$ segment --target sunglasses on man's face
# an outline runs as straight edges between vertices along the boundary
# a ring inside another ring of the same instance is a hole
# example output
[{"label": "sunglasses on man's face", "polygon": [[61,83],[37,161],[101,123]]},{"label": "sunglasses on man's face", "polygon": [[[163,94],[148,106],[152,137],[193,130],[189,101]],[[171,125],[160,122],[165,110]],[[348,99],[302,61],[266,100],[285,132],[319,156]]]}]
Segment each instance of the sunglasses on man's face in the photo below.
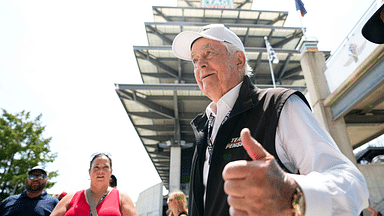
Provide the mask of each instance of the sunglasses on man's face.
[{"label": "sunglasses on man's face", "polygon": [[34,175],[36,174],[32,174],[28,175],[28,178],[31,180],[35,179],[36,177],[40,180],[45,179],[47,176],[44,174]]}]

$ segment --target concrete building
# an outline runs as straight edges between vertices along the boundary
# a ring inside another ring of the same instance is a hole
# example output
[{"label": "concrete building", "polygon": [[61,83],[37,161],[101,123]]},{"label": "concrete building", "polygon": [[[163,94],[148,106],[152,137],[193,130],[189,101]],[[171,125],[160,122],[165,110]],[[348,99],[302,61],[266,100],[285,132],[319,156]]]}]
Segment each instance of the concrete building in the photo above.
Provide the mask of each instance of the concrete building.
[{"label": "concrete building", "polygon": [[163,211],[163,183],[159,183],[151,187],[140,193],[137,201],[135,206],[137,211],[138,216],[157,216],[162,215]]},{"label": "concrete building", "polygon": [[[370,194],[369,202],[374,209],[384,212],[384,164],[369,164],[365,165],[357,164],[356,158],[352,150],[380,136],[384,133],[384,62],[384,45],[380,45],[369,42],[361,35],[361,29],[365,23],[378,8],[383,4],[383,0],[379,0],[373,3],[366,13],[357,24],[335,53],[326,62],[322,53],[314,49],[306,50],[306,43],[313,47],[317,41],[303,41],[301,48],[303,55],[301,62],[311,102],[315,116],[326,128],[334,139],[343,153],[352,161],[356,164],[365,177]],[[375,154],[381,154],[378,149]]]}]

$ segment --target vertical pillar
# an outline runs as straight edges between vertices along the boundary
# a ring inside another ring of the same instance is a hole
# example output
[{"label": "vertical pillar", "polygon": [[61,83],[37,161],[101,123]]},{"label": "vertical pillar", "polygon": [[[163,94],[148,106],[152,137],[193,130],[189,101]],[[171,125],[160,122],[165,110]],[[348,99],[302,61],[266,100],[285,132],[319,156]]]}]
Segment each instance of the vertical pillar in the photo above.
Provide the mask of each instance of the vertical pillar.
[{"label": "vertical pillar", "polygon": [[330,107],[324,107],[324,101],[329,94],[329,89],[323,72],[326,68],[324,54],[317,49],[317,45],[318,41],[303,41],[301,48],[302,57],[301,64],[310,97],[312,107],[315,116],[321,124],[325,127],[337,144],[342,153],[347,156],[350,160],[356,164],[356,160],[351,147],[347,131],[345,122],[343,117],[333,121],[333,116]]},{"label": "vertical pillar", "polygon": [[170,160],[169,183],[169,192],[177,191],[180,190],[180,182],[181,162],[181,147],[173,147],[173,145],[170,149]]}]

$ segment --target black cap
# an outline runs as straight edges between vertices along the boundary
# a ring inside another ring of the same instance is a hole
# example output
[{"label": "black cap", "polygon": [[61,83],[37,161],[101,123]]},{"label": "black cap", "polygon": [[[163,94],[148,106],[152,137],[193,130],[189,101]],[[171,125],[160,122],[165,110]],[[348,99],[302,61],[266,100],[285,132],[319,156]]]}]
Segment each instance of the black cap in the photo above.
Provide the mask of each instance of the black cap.
[{"label": "black cap", "polygon": [[[365,24],[362,29],[362,35],[368,40],[374,43],[380,44],[384,44],[384,20],[383,20],[381,19],[380,14],[381,13],[384,8],[384,3],[373,15]],[[384,19],[384,15],[383,14],[383,19]]]}]

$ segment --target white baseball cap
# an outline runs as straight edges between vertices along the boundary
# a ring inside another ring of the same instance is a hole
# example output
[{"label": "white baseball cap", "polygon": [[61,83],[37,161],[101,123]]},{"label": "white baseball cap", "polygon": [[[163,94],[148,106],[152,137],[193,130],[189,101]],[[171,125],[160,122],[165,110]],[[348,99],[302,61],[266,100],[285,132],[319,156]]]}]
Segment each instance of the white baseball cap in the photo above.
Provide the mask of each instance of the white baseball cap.
[{"label": "white baseball cap", "polygon": [[49,172],[47,170],[45,166],[36,166],[32,168],[28,173],[29,175],[32,171],[36,170],[40,170],[43,171],[48,177]]},{"label": "white baseball cap", "polygon": [[186,60],[191,60],[191,51],[192,45],[197,39],[202,37],[218,41],[227,42],[235,46],[245,53],[244,45],[238,36],[227,28],[222,24],[212,24],[201,27],[198,32],[186,31],[182,32],[177,35],[173,41],[172,46],[172,50],[175,56],[181,59]]}]

